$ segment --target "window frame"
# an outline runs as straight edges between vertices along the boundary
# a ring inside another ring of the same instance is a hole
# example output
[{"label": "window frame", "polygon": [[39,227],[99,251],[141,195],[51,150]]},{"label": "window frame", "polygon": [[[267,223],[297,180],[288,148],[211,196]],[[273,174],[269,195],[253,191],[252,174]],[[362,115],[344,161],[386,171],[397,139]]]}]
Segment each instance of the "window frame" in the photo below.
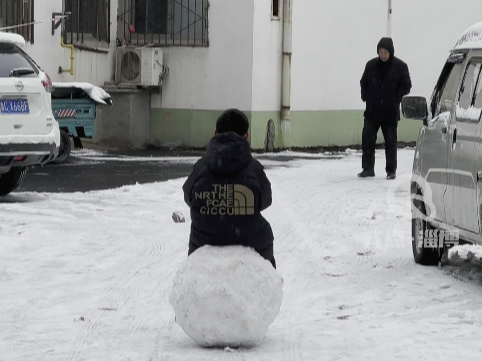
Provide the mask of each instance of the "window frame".
[{"label": "window frame", "polygon": [[[110,25],[111,19],[111,10],[112,0],[65,0],[65,12],[71,12],[71,16],[65,19],[63,30],[64,43],[73,45],[77,47],[84,47],[89,51],[88,47],[103,48],[108,48],[111,41],[111,29]],[[95,20],[91,25],[92,29],[88,29],[84,31],[83,27],[88,27],[83,18],[85,12],[94,14]],[[101,5],[100,9],[103,9],[104,14],[95,7]],[[104,24],[100,21],[102,20]]]},{"label": "window frame", "polygon": [[[282,8],[281,4],[283,0],[271,0],[271,20],[275,21],[279,21],[281,18],[281,14]],[[277,5],[277,14],[275,14],[275,9]]]},{"label": "window frame", "polygon": [[5,30],[8,32],[16,33],[24,37],[25,41],[34,44],[35,36],[35,29],[34,24],[23,26],[18,26],[18,25],[28,24],[33,22],[35,18],[35,0],[0,0],[0,16],[4,22],[4,27],[10,27],[17,26],[15,28]]},{"label": "window frame", "polygon": [[[158,11],[166,13],[162,17],[164,24],[160,25],[165,29],[156,30],[159,32],[148,31],[149,24],[154,20],[148,16],[154,16],[154,11],[148,12],[146,17],[143,21],[144,29],[140,29],[137,24],[138,18],[136,11],[139,7],[149,9],[150,2],[160,0],[119,0],[118,17],[118,26],[117,33],[118,43],[124,43],[127,45],[142,46],[146,45],[163,46],[209,47],[209,23],[208,19],[209,7],[209,0],[164,0],[166,4],[160,4]],[[129,32],[129,25],[133,25],[135,29],[134,33]]]}]

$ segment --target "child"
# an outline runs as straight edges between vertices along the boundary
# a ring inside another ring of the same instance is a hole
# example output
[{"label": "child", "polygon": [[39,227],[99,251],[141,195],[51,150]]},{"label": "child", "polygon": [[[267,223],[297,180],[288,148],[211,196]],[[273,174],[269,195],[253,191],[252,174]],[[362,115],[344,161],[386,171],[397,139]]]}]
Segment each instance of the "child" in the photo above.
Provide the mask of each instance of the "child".
[{"label": "child", "polygon": [[228,109],[221,114],[217,121],[214,136],[209,143],[205,155],[193,166],[193,170],[183,187],[185,201],[189,207],[192,220],[188,256],[198,248],[207,245],[219,246],[236,245],[251,247],[276,268],[273,250],[274,237],[270,225],[260,212],[269,207],[272,202],[271,184],[267,178],[262,165],[252,157],[248,140],[249,123],[245,114],[237,109]]}]

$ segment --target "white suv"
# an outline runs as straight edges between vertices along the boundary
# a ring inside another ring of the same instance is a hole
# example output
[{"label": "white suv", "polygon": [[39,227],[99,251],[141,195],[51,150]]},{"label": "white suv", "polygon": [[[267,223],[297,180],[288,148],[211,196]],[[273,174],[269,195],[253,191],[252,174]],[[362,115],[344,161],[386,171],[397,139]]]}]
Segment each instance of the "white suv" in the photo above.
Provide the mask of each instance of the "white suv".
[{"label": "white suv", "polygon": [[22,182],[29,167],[48,163],[56,158],[60,144],[60,137],[59,126],[52,113],[50,92],[52,84],[51,80],[40,68],[21,48],[25,46],[25,41],[22,36],[15,34],[0,32],[0,196],[5,196],[18,188]]}]

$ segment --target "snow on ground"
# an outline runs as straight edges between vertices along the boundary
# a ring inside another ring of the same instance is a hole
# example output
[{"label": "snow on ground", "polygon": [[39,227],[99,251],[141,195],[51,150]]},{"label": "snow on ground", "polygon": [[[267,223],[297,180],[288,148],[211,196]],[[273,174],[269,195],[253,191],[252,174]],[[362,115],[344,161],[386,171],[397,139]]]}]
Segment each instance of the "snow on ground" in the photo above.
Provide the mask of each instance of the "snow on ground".
[{"label": "snow on ground", "polygon": [[[347,152],[342,159],[298,159],[284,163],[283,167],[266,169],[273,187],[273,205],[263,213],[271,223],[275,236],[275,253],[278,269],[284,278],[284,296],[280,314],[271,326],[263,344],[254,349],[225,351],[198,348],[174,321],[174,312],[167,301],[176,269],[186,257],[190,220],[181,189],[184,179],[89,193],[57,194],[19,192],[5,198],[0,205],[0,360],[337,360],[480,360],[482,349],[482,281],[480,261],[457,262],[441,269],[414,265],[411,249],[409,183],[414,150],[400,150],[398,178],[394,181],[385,180],[383,152],[377,152],[376,179],[356,179],[361,163],[360,152]],[[459,258],[471,254],[480,255],[480,247],[460,247]],[[173,211],[182,211],[187,223],[174,223],[171,218]]]}]

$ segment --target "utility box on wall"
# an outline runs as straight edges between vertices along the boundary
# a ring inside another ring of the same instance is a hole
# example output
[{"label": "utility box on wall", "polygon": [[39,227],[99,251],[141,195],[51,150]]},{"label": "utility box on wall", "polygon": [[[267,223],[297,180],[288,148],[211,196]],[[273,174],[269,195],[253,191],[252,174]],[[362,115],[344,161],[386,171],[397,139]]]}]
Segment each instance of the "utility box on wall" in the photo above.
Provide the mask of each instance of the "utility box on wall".
[{"label": "utility box on wall", "polygon": [[115,82],[116,84],[127,83],[143,86],[159,86],[163,70],[163,50],[159,48],[144,47],[136,48],[125,47],[127,48],[117,48],[116,59]]},{"label": "utility box on wall", "polygon": [[98,110],[97,119],[95,126],[95,136],[94,140],[96,143],[118,148],[144,149],[149,143],[150,110],[151,100],[151,95],[150,91],[112,88],[107,89],[115,106],[111,107],[105,107]]}]

